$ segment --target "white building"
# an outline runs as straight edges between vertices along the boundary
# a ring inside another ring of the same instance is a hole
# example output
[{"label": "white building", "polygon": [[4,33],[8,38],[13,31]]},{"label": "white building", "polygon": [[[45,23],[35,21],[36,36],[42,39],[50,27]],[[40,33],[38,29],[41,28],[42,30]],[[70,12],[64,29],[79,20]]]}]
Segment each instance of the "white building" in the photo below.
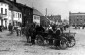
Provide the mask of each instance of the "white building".
[{"label": "white building", "polygon": [[12,23],[12,18],[13,20],[13,25],[15,26],[19,26],[20,24],[21,22],[22,24],[22,13],[18,10],[14,11],[16,10],[11,11],[13,10],[9,10],[9,23]]},{"label": "white building", "polygon": [[37,24],[35,25],[40,25],[40,17],[44,15],[40,13],[37,9],[33,9],[33,22]]},{"label": "white building", "polygon": [[33,22],[37,24],[38,25],[40,25],[40,16],[34,15],[33,16]]},{"label": "white building", "polygon": [[18,26],[20,22],[21,24],[22,22],[22,13],[18,11],[13,11],[14,13],[14,18],[13,16],[14,24]]},{"label": "white building", "polygon": [[8,21],[9,11],[9,5],[7,3],[1,2],[0,3],[0,25],[7,26],[7,21],[8,23],[7,19]]}]

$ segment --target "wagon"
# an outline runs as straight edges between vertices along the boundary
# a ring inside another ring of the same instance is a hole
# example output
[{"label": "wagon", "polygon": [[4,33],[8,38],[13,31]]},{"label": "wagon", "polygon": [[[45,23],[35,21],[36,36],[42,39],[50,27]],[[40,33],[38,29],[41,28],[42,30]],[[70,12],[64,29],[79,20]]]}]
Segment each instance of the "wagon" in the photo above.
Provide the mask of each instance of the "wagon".
[{"label": "wagon", "polygon": [[61,38],[54,38],[51,34],[50,32],[50,34],[47,32],[43,32],[45,33],[40,33],[36,35],[36,40],[38,41],[36,41],[38,45],[45,45],[46,42],[48,45],[52,45],[58,47],[60,47],[62,49],[66,49],[67,47],[67,40],[64,36],[60,37],[62,36],[58,36]]}]

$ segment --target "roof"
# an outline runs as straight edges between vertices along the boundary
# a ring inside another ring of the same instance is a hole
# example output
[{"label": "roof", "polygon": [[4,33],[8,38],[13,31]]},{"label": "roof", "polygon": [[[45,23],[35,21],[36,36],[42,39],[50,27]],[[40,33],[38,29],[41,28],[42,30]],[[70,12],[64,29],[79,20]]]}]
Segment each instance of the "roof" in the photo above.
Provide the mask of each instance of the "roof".
[{"label": "roof", "polygon": [[44,16],[41,12],[36,9],[33,9],[33,14],[35,15]]},{"label": "roof", "polygon": [[8,0],[0,0],[0,2],[6,3],[10,5],[9,6],[10,8],[8,9],[15,11],[21,12],[22,8],[28,8],[32,9],[32,8],[27,6],[20,3],[17,3],[16,1],[16,3],[12,1]]},{"label": "roof", "polygon": [[9,2],[14,3],[15,6],[19,9],[21,10],[21,8],[28,8],[32,9],[32,8],[20,3],[15,2],[17,3],[15,3],[12,1]]},{"label": "roof", "polygon": [[85,15],[85,13],[79,12],[77,13],[68,13],[71,15]]}]

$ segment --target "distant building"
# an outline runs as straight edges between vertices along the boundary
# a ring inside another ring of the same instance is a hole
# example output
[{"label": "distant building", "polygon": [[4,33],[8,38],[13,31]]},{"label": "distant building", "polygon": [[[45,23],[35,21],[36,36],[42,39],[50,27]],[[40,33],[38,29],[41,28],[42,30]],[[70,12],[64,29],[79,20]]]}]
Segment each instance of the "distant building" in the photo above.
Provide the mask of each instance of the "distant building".
[{"label": "distant building", "polygon": [[41,16],[42,16],[44,15],[37,10],[38,9],[33,9],[33,22],[37,24],[35,25],[40,25]]},{"label": "distant building", "polygon": [[61,15],[50,15],[52,16],[47,16],[47,17],[50,21],[51,24],[56,23],[54,24],[59,24],[62,20],[61,19]]},{"label": "distant building", "polygon": [[69,12],[69,24],[72,25],[81,25],[85,24],[85,13],[79,13],[81,12],[77,13],[73,13]]},{"label": "distant building", "polygon": [[50,25],[50,20],[45,17],[47,16],[41,16],[40,19],[40,25],[41,25],[45,27],[46,27]]}]

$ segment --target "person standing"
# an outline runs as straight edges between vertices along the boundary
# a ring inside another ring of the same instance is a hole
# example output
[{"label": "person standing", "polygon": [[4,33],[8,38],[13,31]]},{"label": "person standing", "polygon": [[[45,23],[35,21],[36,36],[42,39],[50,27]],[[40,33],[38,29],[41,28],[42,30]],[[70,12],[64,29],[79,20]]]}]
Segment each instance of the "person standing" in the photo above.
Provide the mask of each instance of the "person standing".
[{"label": "person standing", "polygon": [[35,35],[36,37],[35,28],[35,24],[33,23],[29,28],[29,32],[31,37],[31,41],[32,45],[35,44]]},{"label": "person standing", "polygon": [[0,30],[2,33],[2,26],[0,26]]},{"label": "person standing", "polygon": [[25,31],[26,40],[27,38],[27,43],[29,43],[29,37],[30,35],[29,30],[29,26],[28,23],[24,29],[25,29],[24,33]]},{"label": "person standing", "polygon": [[10,22],[8,28],[10,32],[10,34],[13,34],[13,27]]}]

